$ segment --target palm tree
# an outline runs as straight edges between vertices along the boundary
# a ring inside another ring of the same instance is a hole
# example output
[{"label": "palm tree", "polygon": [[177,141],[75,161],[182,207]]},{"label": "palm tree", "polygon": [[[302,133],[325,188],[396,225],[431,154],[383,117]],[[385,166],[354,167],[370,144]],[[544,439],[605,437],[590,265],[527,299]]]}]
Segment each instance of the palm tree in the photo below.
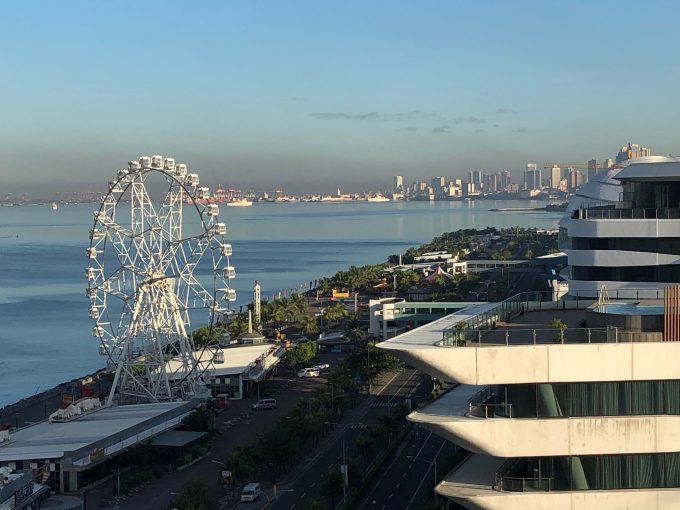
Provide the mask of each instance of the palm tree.
[{"label": "palm tree", "polygon": [[343,333],[344,338],[354,343],[365,340],[366,335],[366,331],[362,327],[358,326],[354,326],[345,330],[344,335]]},{"label": "palm tree", "polygon": [[319,329],[316,318],[312,316],[305,316],[298,317],[297,324],[300,329],[301,333],[309,334],[318,333]]}]

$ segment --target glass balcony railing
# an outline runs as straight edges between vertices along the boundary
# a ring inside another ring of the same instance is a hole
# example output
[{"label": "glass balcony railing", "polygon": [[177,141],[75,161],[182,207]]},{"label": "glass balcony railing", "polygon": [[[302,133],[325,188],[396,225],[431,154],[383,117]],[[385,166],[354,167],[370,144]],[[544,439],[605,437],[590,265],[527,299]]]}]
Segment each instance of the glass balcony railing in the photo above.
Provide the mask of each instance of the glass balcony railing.
[{"label": "glass balcony railing", "polygon": [[592,220],[613,219],[613,220],[636,219],[680,219],[680,208],[616,208],[609,206],[605,207],[583,208],[574,211],[571,219]]}]

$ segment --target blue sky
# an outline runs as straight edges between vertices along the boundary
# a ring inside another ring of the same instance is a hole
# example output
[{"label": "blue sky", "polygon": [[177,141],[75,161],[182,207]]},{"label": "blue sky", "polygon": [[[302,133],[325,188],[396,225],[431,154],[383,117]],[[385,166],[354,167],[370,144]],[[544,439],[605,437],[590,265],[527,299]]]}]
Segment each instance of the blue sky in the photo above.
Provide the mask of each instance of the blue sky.
[{"label": "blue sky", "polygon": [[674,2],[498,1],[278,1],[227,2],[131,1],[105,2],[18,2],[4,5],[0,20],[0,44],[2,51],[0,149],[0,182],[10,187],[104,182],[127,160],[146,153],[175,154],[213,183],[330,191],[338,185],[358,188],[360,183],[388,185],[394,173],[412,177],[465,175],[469,169],[512,169],[517,177],[526,161],[582,162],[611,156],[628,140],[651,147],[654,154],[678,153],[677,93],[680,89],[678,7]]}]

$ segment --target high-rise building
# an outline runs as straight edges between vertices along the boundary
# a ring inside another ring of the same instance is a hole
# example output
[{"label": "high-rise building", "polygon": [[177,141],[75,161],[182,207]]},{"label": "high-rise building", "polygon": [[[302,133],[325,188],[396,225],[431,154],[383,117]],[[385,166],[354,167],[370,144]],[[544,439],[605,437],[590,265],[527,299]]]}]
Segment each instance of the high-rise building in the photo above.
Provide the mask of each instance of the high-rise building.
[{"label": "high-rise building", "polygon": [[446,182],[446,181],[445,177],[437,176],[438,177],[433,177],[431,180],[431,185],[433,189],[437,192],[438,192],[444,189]]},{"label": "high-rise building", "polygon": [[583,173],[580,171],[573,168],[569,168],[568,175],[568,190],[572,192],[575,191],[583,185]]},{"label": "high-rise building", "polygon": [[395,176],[394,177],[394,190],[399,191],[403,191],[403,176],[399,175]]},{"label": "high-rise building", "polygon": [[603,163],[602,169],[610,169],[614,164],[614,160],[610,158],[607,158]]},{"label": "high-rise building", "polygon": [[436,485],[436,492],[465,508],[477,510],[521,510],[558,509],[601,510],[642,509],[660,510],[680,508],[680,364],[680,265],[674,263],[679,253],[680,159],[660,158],[654,161],[627,161],[604,179],[582,189],[593,194],[574,196],[560,225],[560,246],[569,259],[569,299],[539,299],[533,291],[498,303],[481,303],[377,344],[381,348],[440,381],[452,383],[449,390],[409,414],[408,420],[472,452]]},{"label": "high-rise building", "polygon": [[477,170],[470,170],[469,173],[469,182],[475,185],[475,186],[478,191],[481,187],[482,183],[482,172]]},{"label": "high-rise building", "polygon": [[587,177],[588,181],[591,181],[596,175],[598,171],[597,161],[596,159],[592,159],[588,161],[588,172]]},{"label": "high-rise building", "polygon": [[489,193],[496,193],[498,190],[498,183],[496,174],[483,174],[483,186],[484,192]]},{"label": "high-rise building", "polygon": [[555,189],[559,188],[560,181],[562,177],[562,170],[558,165],[554,165],[550,170],[550,188]]},{"label": "high-rise building", "polygon": [[541,187],[541,171],[535,163],[527,163],[525,172],[524,183],[524,188],[529,190],[540,189]]},{"label": "high-rise building", "polygon": [[501,172],[501,182],[500,186],[503,191],[507,191],[511,184],[511,174],[508,170],[504,170],[502,171]]},{"label": "high-rise building", "polygon": [[641,147],[637,144],[628,143],[627,146],[622,146],[619,152],[616,157],[616,163],[621,163],[627,160],[642,157],[651,156],[651,150],[645,147]]}]

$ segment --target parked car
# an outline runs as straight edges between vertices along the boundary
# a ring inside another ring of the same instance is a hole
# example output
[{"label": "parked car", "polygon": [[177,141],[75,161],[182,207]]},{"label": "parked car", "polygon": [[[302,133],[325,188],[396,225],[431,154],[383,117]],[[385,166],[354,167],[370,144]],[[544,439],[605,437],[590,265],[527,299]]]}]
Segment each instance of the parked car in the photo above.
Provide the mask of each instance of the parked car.
[{"label": "parked car", "polygon": [[311,367],[313,369],[322,370],[327,369],[331,366],[329,364],[325,363],[319,363],[321,364],[316,364]]},{"label": "parked car", "polygon": [[264,399],[259,399],[256,403],[252,404],[251,409],[254,410],[272,409],[276,409],[277,405],[276,399],[270,398],[266,398]]},{"label": "parked car", "polygon": [[313,368],[309,367],[311,368],[304,368],[298,371],[297,376],[299,378],[315,377],[319,377],[319,369]]},{"label": "parked car", "polygon": [[241,495],[241,502],[252,502],[256,500],[259,496],[261,491],[259,483],[247,483],[243,488]]}]

